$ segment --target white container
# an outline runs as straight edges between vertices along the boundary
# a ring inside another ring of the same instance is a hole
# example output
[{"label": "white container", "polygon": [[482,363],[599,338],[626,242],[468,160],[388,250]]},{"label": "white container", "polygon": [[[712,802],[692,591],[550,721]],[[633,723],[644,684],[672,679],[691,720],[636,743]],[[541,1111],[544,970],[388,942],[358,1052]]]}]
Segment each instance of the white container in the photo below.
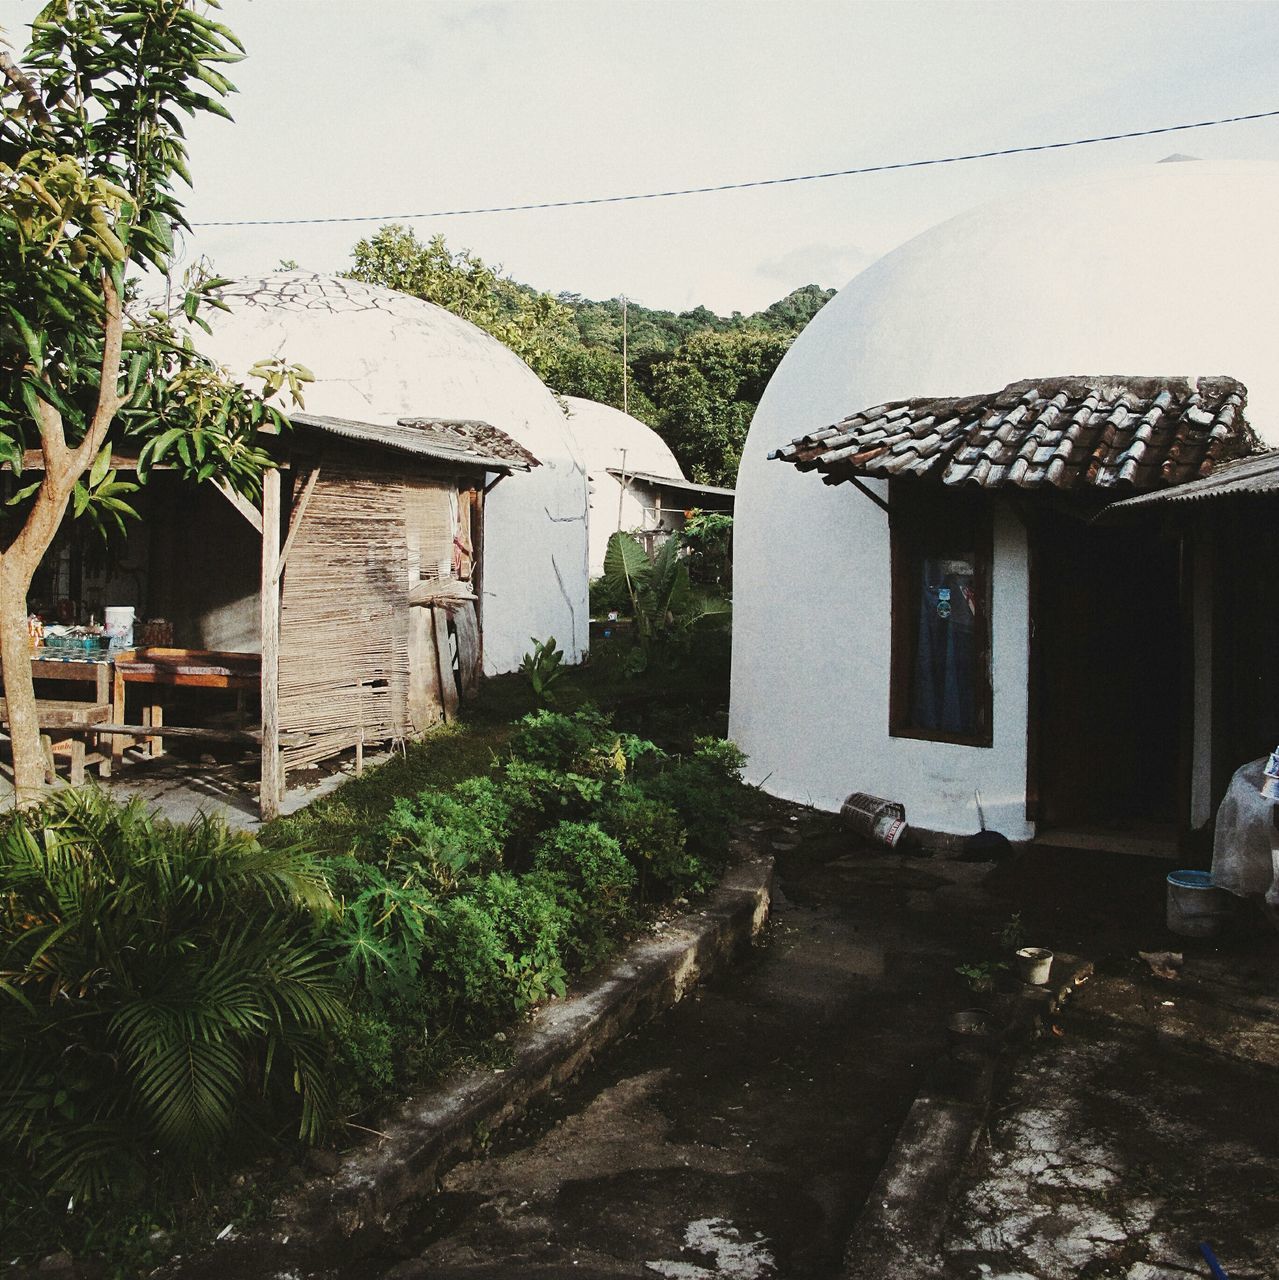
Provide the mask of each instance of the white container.
[{"label": "white container", "polygon": [[1030,985],[1045,985],[1049,980],[1053,959],[1053,952],[1043,948],[1028,947],[1017,950],[1016,955],[1020,975],[1023,981]]},{"label": "white container", "polygon": [[118,650],[132,647],[135,612],[135,607],[116,606],[105,608],[105,630],[112,649]]}]

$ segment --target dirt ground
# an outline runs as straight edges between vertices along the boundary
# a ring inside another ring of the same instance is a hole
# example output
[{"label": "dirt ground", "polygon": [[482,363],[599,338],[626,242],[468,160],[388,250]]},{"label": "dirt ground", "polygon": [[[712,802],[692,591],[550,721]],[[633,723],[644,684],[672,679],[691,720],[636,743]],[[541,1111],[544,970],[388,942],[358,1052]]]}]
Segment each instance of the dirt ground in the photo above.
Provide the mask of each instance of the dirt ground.
[{"label": "dirt ground", "polygon": [[[1001,1057],[988,1127],[958,1178],[941,1256],[921,1257],[919,1274],[955,1280],[1057,1280],[1068,1275],[1168,1280],[1209,1275],[1197,1243],[1210,1240],[1233,1280],[1279,1275],[1279,1031],[1279,936],[1256,926],[1221,944],[1180,944],[1163,926],[1165,864],[1152,859],[1035,848],[995,865],[912,856],[858,843],[821,816],[792,814],[758,831],[777,851],[777,897],[768,941],[728,978],[699,991],[657,1023],[636,1034],[549,1107],[497,1136],[484,1156],[453,1169],[436,1199],[403,1218],[398,1249],[375,1260],[335,1266],[331,1276],[416,1280],[522,1276],[667,1277],[671,1280],[814,1280],[845,1276],[844,1245],[916,1093],[954,1073],[945,1030],[950,1013],[1001,999],[972,993],[955,970],[1007,957],[1009,928],[1029,942],[1093,961],[1096,973],[1063,1009],[1045,1017],[1041,1039],[1019,1042]],[[1157,979],[1136,953],[1174,945],[1185,953],[1179,977]],[[1014,976],[994,970],[1005,999],[1019,999]]]},{"label": "dirt ground", "polygon": [[826,1277],[838,1272],[846,1236],[922,1079],[945,1047],[945,1014],[966,996],[953,968],[997,921],[980,885],[985,866],[903,857],[857,845],[822,818],[777,827],[778,882],[770,940],[729,978],[689,997],[658,1024],[640,1032],[548,1110],[446,1177],[442,1196],[404,1227],[403,1257],[348,1273],[408,1278],[563,1276],[705,1278]]}]

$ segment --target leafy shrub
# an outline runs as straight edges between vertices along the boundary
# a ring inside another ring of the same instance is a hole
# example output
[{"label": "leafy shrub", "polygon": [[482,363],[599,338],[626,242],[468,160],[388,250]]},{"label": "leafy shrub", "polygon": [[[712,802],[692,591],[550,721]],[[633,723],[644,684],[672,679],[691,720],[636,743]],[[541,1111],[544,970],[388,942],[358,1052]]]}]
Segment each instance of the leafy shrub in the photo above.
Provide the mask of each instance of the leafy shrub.
[{"label": "leafy shrub", "polygon": [[521,760],[512,760],[506,764],[502,784],[502,795],[510,806],[512,817],[512,839],[508,849],[508,863],[524,865],[523,854],[542,832],[555,823],[566,820],[589,820],[604,799],[608,787],[604,779],[568,772]]},{"label": "leafy shrub", "polygon": [[396,1077],[394,1048],[396,1038],[395,1029],[387,1019],[368,1012],[358,1011],[352,1013],[336,1039],[335,1063],[342,1090],[339,1099],[344,1111],[357,1109],[368,1095],[375,1094],[392,1086]]},{"label": "leafy shrub", "polygon": [[545,705],[553,705],[556,700],[554,685],[564,673],[563,652],[557,648],[554,636],[542,642],[530,637],[534,647],[532,651],[524,654],[519,668],[528,680],[535,697]]},{"label": "leafy shrub", "polygon": [[586,706],[569,715],[545,710],[532,713],[520,721],[511,740],[511,755],[515,760],[590,777],[607,778],[625,772],[626,758],[621,749],[620,735],[612,727],[610,719],[593,706]]},{"label": "leafy shrub", "polygon": [[572,914],[572,946],[584,966],[591,967],[611,951],[619,934],[631,918],[631,900],[638,878],[617,841],[594,823],[562,822],[542,836],[535,849],[534,869],[561,880],[568,892],[561,895]]},{"label": "leafy shrub", "polygon": [[462,894],[443,903],[424,956],[428,979],[434,988],[433,997],[440,1017],[467,1026],[484,1028],[493,1023],[506,1007],[504,981],[504,941],[484,904],[471,895]]},{"label": "leafy shrub", "polygon": [[362,989],[372,1000],[372,1008],[383,1009],[387,999],[403,999],[419,976],[421,952],[426,942],[428,924],[438,913],[435,895],[411,872],[398,882],[370,865],[358,895],[346,901],[330,933],[339,959],[339,971],[353,991]]},{"label": "leafy shrub", "polygon": [[600,577],[589,581],[589,608],[592,619],[606,618],[610,612],[629,613],[630,599],[624,583]]},{"label": "leafy shrub", "polygon": [[635,646],[627,669],[636,676],[656,663],[674,667],[689,653],[695,636],[707,627],[725,627],[731,618],[731,608],[725,598],[710,594],[698,596],[691,587],[683,537],[677,532],[665,539],[651,560],[642,544],[631,534],[619,530],[609,537],[603,564],[603,593],[626,597],[634,626]]},{"label": "leafy shrub", "polygon": [[678,815],[686,829],[688,848],[718,864],[727,856],[729,830],[736,813],[736,790],[740,786],[745,756],[731,741],[713,738],[698,738],[692,755],[669,763],[658,777],[645,784],[646,791],[654,799],[670,806]]},{"label": "leafy shrub", "polygon": [[465,803],[466,798],[428,789],[412,797],[397,798],[381,830],[388,857],[420,874],[423,881],[442,891],[454,890],[465,877],[499,867],[510,818],[509,811],[495,791],[480,791],[478,804]]},{"label": "leafy shrub", "polygon": [[531,877],[519,879],[506,873],[492,873],[468,892],[443,903],[425,955],[430,974],[437,981],[440,1013],[449,1020],[475,1028],[488,1027],[550,993],[563,994],[565,972],[558,945],[569,927],[566,913],[544,882]]},{"label": "leafy shrub", "polygon": [[506,873],[487,876],[477,892],[509,944],[503,960],[512,1005],[518,1011],[539,1003],[553,995],[564,996],[567,973],[561,953],[564,942],[571,932],[572,923],[569,911],[557,892],[559,887],[553,879],[537,874],[516,877]]},{"label": "leafy shrub", "polygon": [[491,833],[500,847],[509,836],[513,817],[510,806],[502,794],[499,786],[493,779],[485,777],[474,777],[460,782],[453,787],[452,794],[456,800],[477,816],[482,827]]},{"label": "leafy shrub", "polygon": [[711,869],[686,847],[686,833],[678,815],[670,805],[650,796],[634,784],[624,784],[600,812],[600,823],[618,842],[623,853],[638,872],[641,899],[647,899],[655,886],[659,896],[677,896],[699,891],[709,885]]},{"label": "leafy shrub", "polygon": [[[297,849],[267,849],[212,817],[177,826],[151,817],[140,800],[121,807],[94,790],[64,791],[36,814],[17,817],[0,838],[0,1147],[0,1164],[19,1164],[44,1191],[83,1200],[127,1192],[158,1173],[192,1167],[216,1151],[229,1136],[288,1114],[308,1141],[321,1135],[333,1110],[325,1069],[329,1036],[344,1021],[332,964],[313,935],[312,916],[332,911],[334,903],[316,866]],[[154,1170],[156,1152],[166,1164]]]}]

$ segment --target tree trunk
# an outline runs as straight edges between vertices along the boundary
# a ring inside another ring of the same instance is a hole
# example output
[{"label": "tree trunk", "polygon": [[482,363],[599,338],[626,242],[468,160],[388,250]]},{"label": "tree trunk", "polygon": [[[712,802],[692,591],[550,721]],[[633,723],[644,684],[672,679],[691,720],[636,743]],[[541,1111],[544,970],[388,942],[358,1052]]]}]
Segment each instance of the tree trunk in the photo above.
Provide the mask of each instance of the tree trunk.
[{"label": "tree trunk", "polygon": [[6,559],[0,560],[0,660],[2,664],[9,736],[11,741],[14,772],[15,802],[18,807],[28,807],[40,801],[44,791],[45,763],[39,739],[39,726],[31,668],[31,654],[27,624],[27,594],[31,577]]},{"label": "tree trunk", "polygon": [[105,317],[98,401],[84,438],[73,448],[67,445],[60,413],[47,400],[39,400],[36,409],[44,467],[40,485],[24,525],[0,558],[0,651],[14,768],[15,802],[19,808],[37,804],[43,796],[45,771],[31,667],[31,652],[26,620],[30,585],[65,516],[75,483],[96,458],[122,400],[118,392],[123,332],[120,296],[109,274],[102,275]]}]

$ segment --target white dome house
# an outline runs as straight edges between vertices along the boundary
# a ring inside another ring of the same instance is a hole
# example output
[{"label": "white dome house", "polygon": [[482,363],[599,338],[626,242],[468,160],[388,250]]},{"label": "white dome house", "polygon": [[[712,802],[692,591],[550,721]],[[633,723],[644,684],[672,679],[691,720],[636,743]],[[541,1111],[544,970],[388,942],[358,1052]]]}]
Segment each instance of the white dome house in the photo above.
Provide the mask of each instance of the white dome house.
[{"label": "white dome house", "polygon": [[910,826],[945,833],[973,833],[982,822],[1016,840],[1097,829],[1153,841],[1203,825],[1232,764],[1213,758],[1214,602],[1210,543],[1188,541],[1155,520],[1093,519],[1110,501],[1204,477],[1219,463],[1279,442],[1279,165],[1192,162],[1142,166],[998,201],[944,222],[887,255],[850,282],[803,331],[772,378],[750,428],[737,483],[731,735],[749,756],[748,776],[776,795],[834,811],[854,791],[902,802]]},{"label": "white dome house", "polygon": [[[568,425],[589,480],[589,567],[592,578],[601,575],[608,540],[615,531],[658,533],[682,527],[690,493],[705,491],[712,495],[728,492],[690,484],[665,441],[642,421],[616,408],[584,398],[565,396]],[[693,501],[691,505],[704,505],[703,501]]]},{"label": "white dome house", "polygon": [[230,313],[209,313],[214,335],[198,339],[208,354],[241,376],[258,360],[277,356],[307,366],[317,379],[305,389],[306,413],[357,424],[394,426],[406,419],[465,420],[495,427],[529,452],[540,465],[500,480],[485,497],[482,594],[484,670],[491,674],[515,670],[533,638],[555,637],[570,663],[581,660],[588,643],[586,477],[563,416],[552,394],[523,362],[493,337],[436,305],[388,289],[328,275],[288,271],[235,282],[221,291]]}]

